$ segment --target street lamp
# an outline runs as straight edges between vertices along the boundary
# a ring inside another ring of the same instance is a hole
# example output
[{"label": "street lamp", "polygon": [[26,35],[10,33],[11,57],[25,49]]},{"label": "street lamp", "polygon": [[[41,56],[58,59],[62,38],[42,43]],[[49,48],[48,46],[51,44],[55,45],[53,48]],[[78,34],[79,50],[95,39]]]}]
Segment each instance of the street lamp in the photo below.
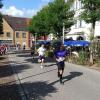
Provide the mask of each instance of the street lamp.
[{"label": "street lamp", "polygon": [[65,31],[65,23],[63,23],[63,37],[62,41],[64,45],[64,41],[65,33],[64,35]]},{"label": "street lamp", "polygon": [[69,28],[65,29],[65,23],[63,23],[63,37],[62,41],[64,45],[65,32],[67,33],[72,29]]},{"label": "street lamp", "polygon": [[36,51],[36,43],[37,37],[37,33],[35,33],[35,53]]}]

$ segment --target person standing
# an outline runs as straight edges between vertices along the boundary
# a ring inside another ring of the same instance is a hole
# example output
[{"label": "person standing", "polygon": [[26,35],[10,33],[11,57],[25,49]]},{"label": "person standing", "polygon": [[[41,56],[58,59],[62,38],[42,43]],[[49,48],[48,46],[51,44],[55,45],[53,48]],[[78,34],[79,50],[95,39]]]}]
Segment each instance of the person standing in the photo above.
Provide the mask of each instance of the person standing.
[{"label": "person standing", "polygon": [[36,45],[32,44],[31,51],[31,55],[34,60],[35,49],[35,46]]},{"label": "person standing", "polygon": [[26,46],[24,44],[23,46],[23,50],[25,50]]},{"label": "person standing", "polygon": [[16,44],[16,49],[18,52],[18,44]]},{"label": "person standing", "polygon": [[56,59],[58,70],[57,74],[58,72],[58,76],[60,79],[60,83],[63,84],[62,79],[63,74],[65,65],[65,58],[68,52],[66,50],[62,44],[59,49],[60,50],[55,51],[54,54]]},{"label": "person standing", "polygon": [[39,55],[39,61],[41,64],[41,66],[39,67],[43,68],[44,61],[45,57],[45,52],[46,50],[43,43],[40,48],[39,46],[39,49],[37,51]]},{"label": "person standing", "polygon": [[23,42],[23,50],[27,49],[26,48],[26,42]]}]

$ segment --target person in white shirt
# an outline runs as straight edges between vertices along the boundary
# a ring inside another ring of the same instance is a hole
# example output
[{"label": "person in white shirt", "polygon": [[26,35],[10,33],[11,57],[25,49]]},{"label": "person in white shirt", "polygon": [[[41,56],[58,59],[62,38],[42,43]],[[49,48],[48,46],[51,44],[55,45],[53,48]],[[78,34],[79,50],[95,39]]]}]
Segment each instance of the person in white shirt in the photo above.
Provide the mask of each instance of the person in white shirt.
[{"label": "person in white shirt", "polygon": [[39,55],[39,61],[41,64],[41,66],[39,67],[43,68],[44,61],[45,57],[45,52],[46,50],[43,43],[40,48],[39,46],[39,49],[37,51]]}]

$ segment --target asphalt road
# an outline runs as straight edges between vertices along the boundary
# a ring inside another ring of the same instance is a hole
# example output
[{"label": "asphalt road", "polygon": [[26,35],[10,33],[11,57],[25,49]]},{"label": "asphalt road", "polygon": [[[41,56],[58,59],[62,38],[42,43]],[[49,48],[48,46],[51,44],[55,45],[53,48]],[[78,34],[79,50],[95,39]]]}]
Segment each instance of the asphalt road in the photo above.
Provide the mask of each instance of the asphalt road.
[{"label": "asphalt road", "polygon": [[52,59],[47,59],[46,63],[45,64],[46,66],[42,69],[41,70],[40,65],[37,61],[37,56],[33,61],[29,53],[21,53],[19,54],[10,54],[9,56],[9,60],[13,63],[11,63],[17,82],[16,84],[19,85],[19,90],[23,100],[100,100],[100,72],[95,70],[80,66],[72,64],[66,62],[66,65],[63,79],[64,83],[64,85],[61,85],[57,76],[57,67],[55,63],[55,62],[52,61]]}]

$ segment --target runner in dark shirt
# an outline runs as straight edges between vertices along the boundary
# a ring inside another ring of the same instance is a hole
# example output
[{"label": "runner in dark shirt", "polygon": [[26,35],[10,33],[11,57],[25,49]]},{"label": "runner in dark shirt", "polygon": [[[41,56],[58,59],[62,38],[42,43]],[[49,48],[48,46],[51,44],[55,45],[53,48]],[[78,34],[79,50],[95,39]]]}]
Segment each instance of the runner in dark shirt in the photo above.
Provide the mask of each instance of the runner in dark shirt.
[{"label": "runner in dark shirt", "polygon": [[63,84],[62,80],[62,76],[64,71],[65,63],[65,58],[68,53],[64,47],[65,46],[61,45],[59,50],[58,50],[54,52],[57,64],[58,70],[58,76],[60,79],[60,83]]}]

